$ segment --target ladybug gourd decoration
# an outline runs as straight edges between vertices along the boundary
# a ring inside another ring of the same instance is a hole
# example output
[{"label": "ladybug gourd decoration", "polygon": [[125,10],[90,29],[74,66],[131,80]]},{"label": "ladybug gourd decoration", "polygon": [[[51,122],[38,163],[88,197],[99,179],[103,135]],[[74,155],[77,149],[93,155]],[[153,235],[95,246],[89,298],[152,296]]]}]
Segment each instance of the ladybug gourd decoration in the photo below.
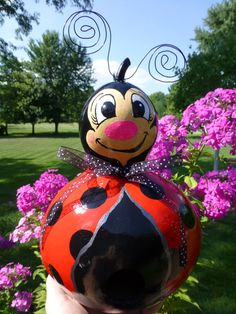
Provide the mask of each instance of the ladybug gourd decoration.
[{"label": "ladybug gourd decoration", "polygon": [[127,58],[123,63],[114,81],[103,86],[93,93],[85,105],[81,117],[81,140],[86,154],[82,160],[73,149],[62,148],[60,152],[61,157],[75,165],[81,165],[86,170],[65,186],[52,201],[45,216],[40,244],[42,260],[48,273],[63,286],[76,294],[83,305],[105,312],[130,310],[147,308],[159,303],[178,288],[186,279],[191,271],[199,255],[201,234],[199,221],[194,212],[189,201],[175,185],[152,171],[169,165],[164,161],[144,161],[155,140],[157,134],[156,113],[148,97],[140,89],[124,80],[125,73],[130,63]]}]

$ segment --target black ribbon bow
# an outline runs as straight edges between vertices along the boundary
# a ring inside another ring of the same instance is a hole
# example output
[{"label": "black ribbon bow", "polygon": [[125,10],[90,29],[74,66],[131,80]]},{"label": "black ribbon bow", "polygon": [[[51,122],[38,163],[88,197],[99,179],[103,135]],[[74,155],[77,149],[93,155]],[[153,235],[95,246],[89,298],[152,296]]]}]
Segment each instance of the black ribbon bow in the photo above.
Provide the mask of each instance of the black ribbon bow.
[{"label": "black ribbon bow", "polygon": [[109,162],[94,156],[90,154],[84,153],[78,150],[71,148],[62,146],[59,149],[57,154],[59,158],[83,171],[87,169],[91,170],[96,173],[97,176],[101,176],[115,175],[123,177],[130,179],[136,175],[143,174],[146,172],[154,172],[166,169],[170,169],[174,166],[181,166],[182,162],[179,155],[172,156],[168,158],[163,157],[153,160],[147,160],[134,163],[130,166],[114,166]]}]

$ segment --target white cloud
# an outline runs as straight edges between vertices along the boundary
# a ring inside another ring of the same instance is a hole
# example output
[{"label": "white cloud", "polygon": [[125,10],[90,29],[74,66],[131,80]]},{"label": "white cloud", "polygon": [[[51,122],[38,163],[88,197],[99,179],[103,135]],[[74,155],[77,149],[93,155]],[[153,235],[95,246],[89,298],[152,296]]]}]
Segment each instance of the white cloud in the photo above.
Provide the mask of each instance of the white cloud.
[{"label": "white cloud", "polygon": [[[133,84],[142,89],[145,93],[150,94],[155,92],[160,91],[167,93],[168,85],[155,81],[146,70],[140,67],[133,77],[126,81]],[[109,72],[108,67],[107,60],[103,59],[98,59],[93,62],[94,78],[97,80],[94,87],[96,89],[105,84],[113,81],[113,78]],[[120,66],[120,62],[114,60],[110,61],[110,65],[111,73],[116,74]],[[126,78],[133,74],[137,67],[130,66],[127,71]]]},{"label": "white cloud", "polygon": [[[112,81],[113,79],[111,75],[108,70],[108,65],[107,60],[103,59],[98,59],[93,62],[94,78],[97,80],[95,84],[95,88],[97,88],[103,85]],[[119,63],[116,61],[110,61],[110,64],[111,72],[115,74],[119,66]]]}]

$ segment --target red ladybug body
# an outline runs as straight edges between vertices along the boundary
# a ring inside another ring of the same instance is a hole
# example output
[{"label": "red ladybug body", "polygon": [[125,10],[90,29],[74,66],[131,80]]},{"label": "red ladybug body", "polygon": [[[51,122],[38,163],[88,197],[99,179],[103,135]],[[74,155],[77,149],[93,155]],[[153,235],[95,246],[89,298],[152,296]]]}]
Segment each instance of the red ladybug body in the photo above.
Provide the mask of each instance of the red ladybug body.
[{"label": "red ladybug body", "polygon": [[121,177],[115,176],[97,176],[91,171],[86,171],[64,187],[53,200],[45,216],[40,247],[42,259],[48,273],[68,289],[73,292],[79,293],[81,304],[102,310],[117,309],[135,309],[146,308],[159,302],[174,291],[185,281],[192,269],[199,255],[201,234],[199,221],[186,197],[179,191],[175,185],[152,173],[146,173],[145,177],[153,184],[131,182]]}]

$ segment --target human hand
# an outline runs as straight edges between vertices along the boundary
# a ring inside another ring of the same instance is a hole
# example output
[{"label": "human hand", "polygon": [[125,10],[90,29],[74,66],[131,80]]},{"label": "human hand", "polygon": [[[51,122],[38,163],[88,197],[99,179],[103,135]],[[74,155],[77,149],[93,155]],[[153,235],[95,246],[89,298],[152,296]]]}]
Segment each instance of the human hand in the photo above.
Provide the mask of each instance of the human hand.
[{"label": "human hand", "polygon": [[[54,279],[50,275],[47,277],[46,288],[46,313],[49,314],[103,314],[105,313],[94,309],[91,309],[81,305],[76,297],[76,294],[71,292],[67,289],[61,285]],[[142,310],[122,311],[116,314],[155,314],[161,307],[163,303],[154,306],[148,309]]]}]

